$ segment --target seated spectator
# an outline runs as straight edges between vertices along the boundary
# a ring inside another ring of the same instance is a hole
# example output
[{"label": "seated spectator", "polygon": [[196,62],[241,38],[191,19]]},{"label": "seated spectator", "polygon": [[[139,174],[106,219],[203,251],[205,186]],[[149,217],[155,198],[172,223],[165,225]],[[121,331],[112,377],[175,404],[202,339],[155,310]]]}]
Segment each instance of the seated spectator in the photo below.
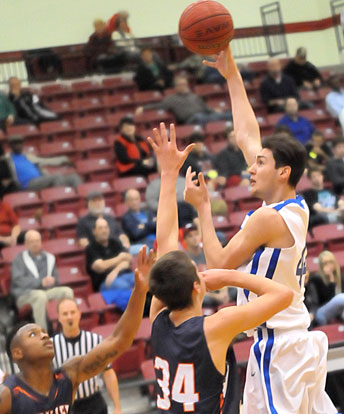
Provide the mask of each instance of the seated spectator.
[{"label": "seated spectator", "polygon": [[135,76],[134,80],[135,80],[140,91],[153,90],[160,90],[162,91],[166,88],[170,88],[172,85],[173,77],[172,73],[158,56],[153,53],[152,49],[148,48],[143,48],[140,55],[141,58],[138,65]]},{"label": "seated spectator", "polygon": [[7,203],[2,200],[2,196],[0,193],[0,248],[8,246],[14,246],[17,244],[18,238],[21,232],[21,229],[18,218],[11,205]]},{"label": "seated spectator", "polygon": [[302,144],[306,144],[310,140],[313,133],[315,129],[314,125],[307,119],[299,115],[298,111],[299,109],[298,101],[294,98],[287,98],[285,102],[285,115],[278,121],[278,125],[287,125],[291,132],[293,136],[299,140]]},{"label": "seated spectator", "polygon": [[4,130],[4,131],[9,127],[13,125],[18,125],[28,123],[27,119],[22,119],[18,117],[14,106],[10,100],[4,94],[0,93],[0,129]]},{"label": "seated spectator", "polygon": [[11,151],[6,157],[12,172],[12,179],[19,184],[20,189],[27,190],[40,190],[46,188],[58,186],[64,186],[77,187],[82,181],[78,174],[68,174],[64,175],[60,174],[50,174],[42,169],[46,166],[56,166],[68,163],[70,162],[67,156],[45,157],[40,157],[30,153],[23,152],[23,136],[13,136],[9,138],[9,143]]},{"label": "seated spectator", "polygon": [[219,184],[223,186],[249,185],[249,182],[246,162],[242,152],[237,145],[233,127],[228,127],[226,130],[226,135],[228,144],[226,148],[219,152],[214,158],[213,164],[219,175],[218,180]]},{"label": "seated spectator", "polygon": [[304,198],[308,206],[310,211],[309,225],[310,231],[315,226],[323,224],[343,222],[344,214],[344,201],[340,199],[334,193],[331,189],[324,188],[324,177],[322,171],[319,169],[309,169],[307,173],[308,177],[311,181],[312,188],[303,192]]},{"label": "seated spectator", "polygon": [[185,176],[188,167],[192,167],[192,171],[196,172],[197,177],[199,172],[205,172],[213,169],[212,161],[213,157],[212,156],[207,149],[205,145],[205,137],[204,133],[200,132],[195,132],[190,135],[189,140],[195,144],[194,148],[189,154],[182,167],[181,168],[181,174]]},{"label": "seated spectator", "polygon": [[3,147],[0,143],[0,196],[2,197],[7,194],[13,192],[18,191],[19,189],[18,183],[13,179],[13,175],[8,161],[7,156],[4,151]]},{"label": "seated spectator", "polygon": [[283,112],[285,105],[286,99],[293,96],[295,99],[299,99],[299,97],[294,80],[288,76],[282,73],[280,60],[276,58],[271,58],[268,62],[268,73],[261,83],[260,88],[261,99],[266,106],[269,113]]},{"label": "seated spectator", "polygon": [[333,157],[328,160],[326,166],[326,175],[329,181],[333,184],[335,193],[339,195],[343,194],[344,186],[344,138],[339,138],[335,140],[334,139],[332,148],[333,152]]},{"label": "seated spectator", "polygon": [[125,202],[128,210],[122,218],[123,229],[129,237],[131,242],[137,244],[146,245],[152,249],[156,238],[156,215],[150,210],[141,208],[141,194],[135,189],[128,189],[125,195]]},{"label": "seated spectator", "polygon": [[195,124],[204,125],[208,122],[212,121],[227,120],[232,120],[232,115],[231,111],[226,111],[214,110],[207,106],[203,99],[190,91],[188,80],[186,76],[179,76],[175,78],[175,87],[176,93],[166,96],[159,102],[148,104],[137,108],[136,115],[141,114],[144,110],[157,109],[163,109],[172,113],[179,124]]},{"label": "seated spectator", "polygon": [[339,318],[343,323],[344,319],[344,295],[342,292],[342,287],[340,267],[333,253],[329,251],[325,250],[318,256],[318,273],[310,276],[306,287],[305,302],[310,313],[311,319],[315,325],[325,325],[330,323],[335,319]]},{"label": "seated spectator", "polygon": [[125,116],[120,120],[119,125],[120,134],[116,139],[114,143],[114,149],[116,157],[115,162],[116,168],[121,176],[136,175],[141,175],[146,176],[156,171],[156,165],[151,148],[147,142],[143,138],[136,134],[136,128],[134,119],[129,116]]},{"label": "seated spectator", "polygon": [[341,126],[343,134],[344,132],[344,90],[341,84],[341,78],[337,75],[332,75],[328,80],[328,86],[332,89],[326,96],[325,101],[327,110],[332,117],[338,120]]},{"label": "seated spectator", "polygon": [[54,121],[59,119],[58,115],[43,105],[38,96],[27,90],[23,91],[21,87],[21,81],[16,77],[11,77],[8,82],[9,86],[9,98],[15,108],[17,114],[20,118],[32,123],[37,124],[47,121]]},{"label": "seated spectator", "polygon": [[113,73],[120,72],[125,64],[125,60],[123,54],[119,52],[116,52],[114,44],[111,38],[111,34],[107,31],[105,22],[100,19],[96,19],[93,24],[95,29],[94,33],[90,36],[85,48],[86,61],[87,69],[92,72],[95,71],[100,72]]},{"label": "seated spectator", "polygon": [[[206,260],[204,252],[201,243],[201,236],[199,231],[196,225],[192,223],[188,223],[183,230],[183,234],[185,245],[185,251],[193,261],[197,267],[201,267],[205,268],[206,264]],[[207,292],[204,298],[203,307],[215,307],[227,302],[229,298],[228,294],[228,290],[229,289],[225,288],[218,291],[212,292]]]},{"label": "seated spectator", "polygon": [[122,228],[114,216],[106,213],[105,200],[103,194],[97,191],[91,191],[87,197],[87,204],[89,212],[84,216],[79,218],[76,230],[79,243],[82,247],[87,247],[91,243],[95,241],[93,232],[95,223],[98,218],[104,218],[108,224],[110,233],[110,239],[119,239],[125,249],[130,249],[130,242],[128,236],[124,233]]},{"label": "seated spectator", "polygon": [[47,302],[51,300],[61,299],[66,297],[70,298],[74,297],[72,289],[66,286],[58,286],[58,275],[55,256],[43,250],[41,236],[36,230],[28,230],[25,235],[25,244],[26,250],[18,254],[12,262],[11,271],[11,294],[14,296],[17,307],[19,308],[25,305],[31,305],[35,323],[39,324],[42,328],[47,330],[46,309]]},{"label": "seated spectator", "polygon": [[307,50],[303,47],[299,47],[296,51],[295,57],[286,65],[283,71],[286,75],[290,76],[295,82],[298,87],[302,87],[306,89],[317,89],[321,86],[322,80],[321,74],[315,66],[307,60]]},{"label": "seated spectator", "polygon": [[95,221],[94,230],[94,241],[89,244],[86,248],[86,269],[91,278],[93,288],[96,292],[101,291],[121,289],[127,290],[132,288],[134,284],[134,275],[130,267],[132,257],[122,245],[118,239],[110,238],[110,230],[107,222],[104,218],[99,218]]},{"label": "seated spectator", "polygon": [[106,25],[106,30],[111,34],[117,29],[119,25],[119,21],[124,21],[125,25],[123,30],[128,33],[132,32],[131,31],[130,28],[128,24],[129,13],[126,11],[118,11],[120,12],[114,14],[109,20]]},{"label": "seated spectator", "polygon": [[132,32],[129,28],[127,21],[129,16],[127,13],[126,17],[123,12],[114,22],[114,30],[112,33],[112,39],[115,43],[116,49],[120,50],[121,52],[125,54],[127,62],[137,62],[139,55],[139,50],[136,44],[135,38]]},{"label": "seated spectator", "polygon": [[308,157],[308,168],[319,168],[324,172],[326,165],[327,161],[333,156],[332,152],[329,146],[325,141],[323,133],[319,130],[315,130],[312,135],[312,139],[305,146],[307,151]]}]

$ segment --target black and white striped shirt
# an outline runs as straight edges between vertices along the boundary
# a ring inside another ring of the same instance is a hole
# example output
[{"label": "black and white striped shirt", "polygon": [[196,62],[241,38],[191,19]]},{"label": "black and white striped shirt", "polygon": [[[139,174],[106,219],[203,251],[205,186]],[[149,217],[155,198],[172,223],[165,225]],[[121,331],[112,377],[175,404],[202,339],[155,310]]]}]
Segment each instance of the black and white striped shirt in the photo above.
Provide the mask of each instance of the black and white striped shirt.
[{"label": "black and white striped shirt", "polygon": [[[61,367],[69,358],[76,356],[84,355],[87,353],[102,341],[102,337],[100,335],[87,331],[82,330],[79,336],[72,338],[65,338],[62,332],[54,336],[53,340],[55,351],[55,356],[53,362],[55,368]],[[99,391],[99,379],[97,376],[85,381],[79,385],[76,396],[76,399],[86,398]]]}]

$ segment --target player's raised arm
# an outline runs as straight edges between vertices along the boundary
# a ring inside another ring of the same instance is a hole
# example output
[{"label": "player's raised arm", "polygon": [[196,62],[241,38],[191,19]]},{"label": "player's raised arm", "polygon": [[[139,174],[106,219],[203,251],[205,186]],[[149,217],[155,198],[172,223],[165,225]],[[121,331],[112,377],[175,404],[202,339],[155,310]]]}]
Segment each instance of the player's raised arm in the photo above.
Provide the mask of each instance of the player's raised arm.
[{"label": "player's raised arm", "polygon": [[230,45],[228,48],[221,52],[217,57],[216,62],[203,61],[204,64],[211,67],[217,68],[227,82],[232,107],[234,126],[237,143],[244,155],[249,167],[253,164],[257,155],[261,148],[261,141],[259,125],[251,105],[248,99],[242,78],[232,55]]},{"label": "player's raised arm", "polygon": [[[176,136],[174,124],[170,124],[170,140],[167,134],[165,123],[160,123],[160,132],[157,128],[153,130],[154,137],[147,138],[155,153],[161,173],[161,180],[159,200],[157,214],[157,224],[156,228],[157,244],[157,257],[159,258],[170,251],[178,250],[178,219],[176,189],[177,178],[181,167],[195,144],[188,145],[182,152],[178,150],[176,142]],[[150,312],[150,318],[153,322],[156,316],[165,305],[153,296]]]},{"label": "player's raised arm", "polygon": [[153,263],[153,250],[146,254],[146,247],[144,246],[139,253],[138,267],[135,271],[135,285],[126,309],[111,335],[84,356],[74,358],[63,365],[63,369],[67,372],[73,383],[75,389],[78,384],[104,371],[107,365],[127,349],[131,346],[141,322],[142,318],[148,285],[149,273]]},{"label": "player's raised arm", "polygon": [[12,399],[11,396],[11,392],[8,387],[0,384],[0,414],[10,414],[11,412],[11,403]]},{"label": "player's raised arm", "polygon": [[213,357],[215,365],[220,369],[224,369],[224,361],[228,346],[234,337],[241,332],[249,330],[261,325],[277,313],[288,307],[292,303],[293,297],[293,292],[290,288],[269,279],[233,270],[213,269],[202,273],[208,290],[215,290],[227,286],[239,287],[256,293],[259,296],[245,305],[223,308],[215,314],[208,317],[205,321],[205,327],[207,330],[207,342]]}]

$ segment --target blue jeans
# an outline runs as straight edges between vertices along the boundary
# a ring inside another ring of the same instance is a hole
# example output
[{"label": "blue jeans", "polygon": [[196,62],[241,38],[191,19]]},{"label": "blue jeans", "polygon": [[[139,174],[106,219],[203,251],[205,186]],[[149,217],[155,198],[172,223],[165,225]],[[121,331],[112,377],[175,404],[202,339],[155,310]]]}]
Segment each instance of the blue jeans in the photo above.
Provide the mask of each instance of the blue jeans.
[{"label": "blue jeans", "polygon": [[320,325],[325,325],[335,318],[339,316],[343,319],[344,317],[344,293],[340,293],[335,296],[327,303],[319,308],[316,313],[315,317],[315,321]]},{"label": "blue jeans", "polygon": [[100,287],[100,291],[108,290],[123,289],[131,289],[134,285],[134,272],[128,272],[118,275],[114,280],[110,286],[108,286],[103,282]]}]

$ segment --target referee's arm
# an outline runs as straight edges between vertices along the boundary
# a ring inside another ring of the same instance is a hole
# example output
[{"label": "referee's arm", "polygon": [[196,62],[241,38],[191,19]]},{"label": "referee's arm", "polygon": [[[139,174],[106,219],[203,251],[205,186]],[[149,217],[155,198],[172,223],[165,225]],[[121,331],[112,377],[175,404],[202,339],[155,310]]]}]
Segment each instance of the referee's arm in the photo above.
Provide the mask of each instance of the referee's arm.
[{"label": "referee's arm", "polygon": [[144,246],[139,253],[138,267],[135,271],[135,286],[133,290],[126,310],[111,335],[84,356],[76,357],[65,363],[62,367],[70,378],[73,384],[75,390],[80,383],[103,372],[108,364],[130,347],[134,339],[142,319],[146,295],[148,288],[148,282],[150,269],[153,263],[153,251],[146,255],[146,247]]}]

